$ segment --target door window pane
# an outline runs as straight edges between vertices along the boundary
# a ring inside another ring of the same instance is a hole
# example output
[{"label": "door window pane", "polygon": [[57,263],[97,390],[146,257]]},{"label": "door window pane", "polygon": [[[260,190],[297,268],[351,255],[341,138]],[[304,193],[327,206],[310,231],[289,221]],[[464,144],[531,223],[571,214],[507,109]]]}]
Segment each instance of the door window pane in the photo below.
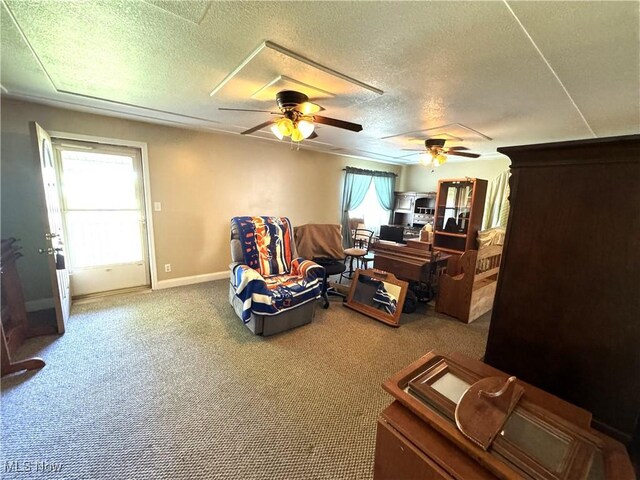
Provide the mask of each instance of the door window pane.
[{"label": "door window pane", "polygon": [[132,158],[128,156],[62,150],[61,154],[63,174],[63,190],[66,210],[83,210],[138,209],[138,201],[136,195],[136,174]]},{"label": "door window pane", "polygon": [[143,247],[141,231],[140,212],[136,211],[72,211],[66,213],[66,223],[69,243],[72,247],[69,251],[71,269],[78,268],[138,262],[143,260]]}]

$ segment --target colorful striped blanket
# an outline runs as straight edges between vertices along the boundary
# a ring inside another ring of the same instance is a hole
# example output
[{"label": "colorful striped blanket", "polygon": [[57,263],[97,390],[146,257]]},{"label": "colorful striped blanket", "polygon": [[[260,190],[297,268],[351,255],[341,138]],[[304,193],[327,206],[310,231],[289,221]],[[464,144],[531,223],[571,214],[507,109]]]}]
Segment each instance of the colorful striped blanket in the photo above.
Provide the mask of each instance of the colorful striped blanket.
[{"label": "colorful striped blanket", "polygon": [[232,278],[236,296],[243,302],[242,319],[244,323],[248,323],[252,312],[261,315],[274,315],[316,299],[320,297],[324,272],[324,268],[312,261],[297,258],[292,261],[292,272],[288,274],[267,277],[263,277],[260,273],[246,265],[239,264],[234,268]]},{"label": "colorful striped blanket", "polygon": [[289,219],[285,217],[246,216],[242,217],[236,217],[232,219],[236,224],[240,233],[240,239],[245,264],[257,271],[264,277],[288,273],[291,267],[293,231]]},{"label": "colorful striped blanket", "polygon": [[314,262],[300,258],[292,259],[293,231],[289,219],[285,217],[245,216],[232,219],[238,229],[244,262],[233,268],[232,281],[236,296],[243,302],[242,319],[246,324],[249,320],[252,312],[261,315],[274,315],[319,298],[321,294],[324,268]]},{"label": "colorful striped blanket", "polygon": [[391,314],[395,314],[397,307],[397,299],[390,293],[385,289],[383,281],[377,288],[377,289],[373,297],[373,301],[378,303],[386,312]]}]

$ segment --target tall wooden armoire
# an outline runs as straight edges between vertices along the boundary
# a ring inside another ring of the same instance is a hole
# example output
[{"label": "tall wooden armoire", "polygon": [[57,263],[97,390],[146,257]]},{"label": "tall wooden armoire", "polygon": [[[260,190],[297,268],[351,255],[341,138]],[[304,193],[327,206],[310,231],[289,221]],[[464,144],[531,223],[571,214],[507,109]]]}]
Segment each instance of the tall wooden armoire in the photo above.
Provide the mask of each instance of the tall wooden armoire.
[{"label": "tall wooden armoire", "polygon": [[510,214],[485,357],[486,363],[510,373],[593,413],[595,426],[628,443],[636,431],[640,412],[640,135],[512,147],[497,149],[511,159],[511,176]]}]

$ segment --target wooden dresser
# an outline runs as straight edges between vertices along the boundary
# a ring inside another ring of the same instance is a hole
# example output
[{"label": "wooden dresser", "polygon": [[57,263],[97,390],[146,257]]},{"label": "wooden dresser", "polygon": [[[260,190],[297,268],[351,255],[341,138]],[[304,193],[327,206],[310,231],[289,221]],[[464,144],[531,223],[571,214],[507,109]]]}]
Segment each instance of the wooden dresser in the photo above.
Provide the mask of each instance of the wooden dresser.
[{"label": "wooden dresser", "polygon": [[497,150],[511,158],[510,213],[485,357],[488,364],[511,373],[522,379],[593,413],[594,424],[627,444],[637,430],[640,411],[640,135],[503,148]]}]

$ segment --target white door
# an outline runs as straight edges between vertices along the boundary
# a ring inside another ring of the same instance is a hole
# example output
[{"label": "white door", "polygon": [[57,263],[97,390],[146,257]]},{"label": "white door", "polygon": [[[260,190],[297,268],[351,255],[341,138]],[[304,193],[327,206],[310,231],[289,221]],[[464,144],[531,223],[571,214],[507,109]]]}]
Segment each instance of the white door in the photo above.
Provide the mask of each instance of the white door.
[{"label": "white door", "polygon": [[138,149],[79,142],[60,141],[54,142],[60,171],[64,222],[68,241],[69,265],[71,277],[71,289],[73,297],[150,285],[150,274],[143,189],[141,155]]},{"label": "white door", "polygon": [[39,253],[48,255],[49,259],[50,276],[55,307],[58,333],[64,333],[66,321],[69,317],[71,302],[69,275],[65,252],[65,241],[57,178],[51,139],[48,133],[33,121],[32,126],[32,133],[40,162],[44,194],[44,220],[46,233],[43,239],[44,248],[39,248]]}]

